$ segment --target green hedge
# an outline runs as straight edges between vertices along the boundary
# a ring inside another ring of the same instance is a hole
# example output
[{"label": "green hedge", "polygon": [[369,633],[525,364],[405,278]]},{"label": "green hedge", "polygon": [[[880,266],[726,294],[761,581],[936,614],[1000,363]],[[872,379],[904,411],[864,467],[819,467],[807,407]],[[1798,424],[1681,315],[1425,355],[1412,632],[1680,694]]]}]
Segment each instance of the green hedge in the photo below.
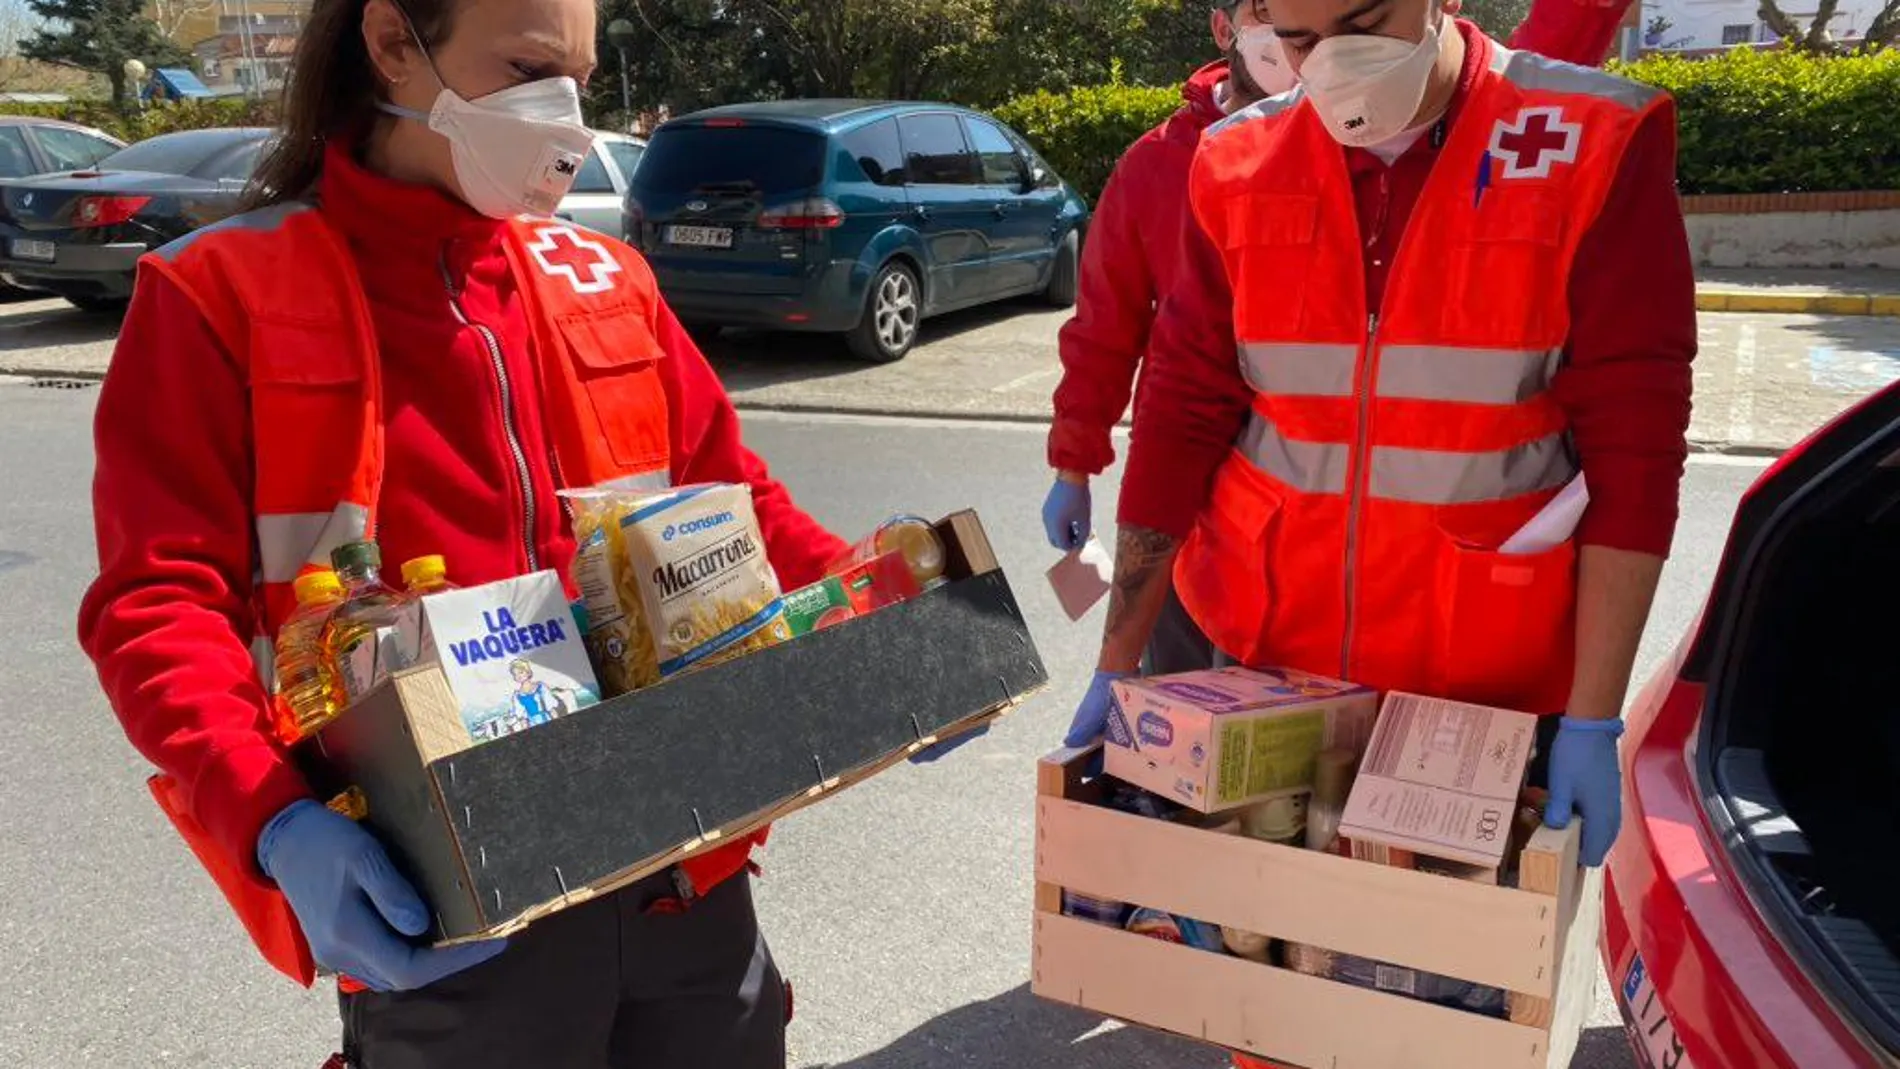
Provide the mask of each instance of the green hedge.
[{"label": "green hedge", "polygon": [[[1786,51],[1764,52],[1739,49],[1718,58],[1698,60],[1659,56],[1616,68],[1622,75],[1671,91],[1679,104],[1679,177],[1683,193],[1736,193],[1900,189],[1900,50],[1866,56],[1827,58]],[[1112,84],[1059,94],[1042,92],[1010,101],[996,113],[1030,139],[1065,177],[1094,199],[1125,147],[1180,106],[1178,90]]]},{"label": "green hedge", "polygon": [[1093,202],[1099,194],[1115,164],[1129,145],[1180,107],[1182,99],[1178,88],[1156,88],[1111,84],[1057,93],[1043,91],[1012,100],[996,110],[995,115],[1029,139],[1058,172]]},{"label": "green hedge", "polygon": [[57,104],[0,104],[0,114],[27,115],[65,120],[102,130],[130,143],[173,131],[225,126],[275,126],[276,120],[276,100],[252,101],[239,97],[151,105],[129,115],[121,113],[106,101],[79,101]]},{"label": "green hedge", "polygon": [[1679,176],[1683,193],[1752,193],[1900,189],[1900,52],[1889,50],[1871,55],[1827,58],[1789,51],[1759,52],[1744,48],[1704,61],[1656,55],[1616,69],[1627,77],[1668,90],[1676,97],[1679,113]]}]

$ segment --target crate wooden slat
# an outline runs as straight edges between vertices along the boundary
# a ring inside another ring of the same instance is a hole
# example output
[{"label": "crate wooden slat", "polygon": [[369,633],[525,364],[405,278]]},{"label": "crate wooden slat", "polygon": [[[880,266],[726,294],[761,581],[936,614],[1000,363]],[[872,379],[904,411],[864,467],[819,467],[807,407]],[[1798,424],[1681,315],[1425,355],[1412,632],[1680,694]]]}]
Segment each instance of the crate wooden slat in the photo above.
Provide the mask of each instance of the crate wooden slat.
[{"label": "crate wooden slat", "polygon": [[[1525,850],[1523,887],[1505,888],[1381,866],[1115,812],[1095,805],[1100,789],[1082,775],[1090,752],[1070,750],[1052,754],[1039,766],[1033,990],[1037,995],[1118,1018],[1285,1062],[1336,1069],[1562,1069],[1567,1066],[1593,999],[1601,896],[1600,872],[1584,873],[1575,865],[1580,829],[1538,830]],[[1153,939],[1060,915],[1063,889],[1150,907],[1297,942],[1506,989],[1510,1016],[1498,1019]]]}]

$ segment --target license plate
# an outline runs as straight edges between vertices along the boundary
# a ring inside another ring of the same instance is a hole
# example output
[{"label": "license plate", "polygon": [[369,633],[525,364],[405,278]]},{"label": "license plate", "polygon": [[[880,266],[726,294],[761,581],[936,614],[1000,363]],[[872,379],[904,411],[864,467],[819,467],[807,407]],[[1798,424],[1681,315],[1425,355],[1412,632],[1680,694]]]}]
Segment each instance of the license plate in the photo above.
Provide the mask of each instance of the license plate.
[{"label": "license plate", "polygon": [[1643,961],[1637,956],[1620,986],[1620,993],[1625,1007],[1627,1026],[1635,1046],[1650,1069],[1693,1069],[1674,1027],[1669,1019]]},{"label": "license plate", "polygon": [[728,249],[733,245],[733,230],[726,228],[695,226],[669,226],[666,230],[666,239],[669,244],[687,246]]},{"label": "license plate", "polygon": [[14,239],[10,245],[10,254],[14,259],[53,262],[57,257],[57,245],[49,241],[22,239]]}]

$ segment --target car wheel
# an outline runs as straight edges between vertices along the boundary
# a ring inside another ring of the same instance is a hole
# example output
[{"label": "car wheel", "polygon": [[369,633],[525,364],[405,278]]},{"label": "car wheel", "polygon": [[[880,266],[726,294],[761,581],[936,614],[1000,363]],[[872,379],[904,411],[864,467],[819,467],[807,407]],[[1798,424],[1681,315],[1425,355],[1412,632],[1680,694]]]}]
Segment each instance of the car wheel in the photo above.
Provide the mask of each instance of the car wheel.
[{"label": "car wheel", "polygon": [[906,356],[916,343],[922,312],[921,290],[915,273],[904,264],[894,262],[884,266],[875,277],[867,295],[865,312],[858,326],[847,335],[847,342],[853,353],[864,359],[882,363],[896,362]]},{"label": "car wheel", "polygon": [[1058,246],[1048,285],[1045,291],[1045,300],[1051,305],[1058,308],[1068,308],[1074,306],[1077,301],[1079,270],[1079,251],[1080,239],[1077,231],[1071,230]]},{"label": "car wheel", "polygon": [[129,298],[117,297],[82,296],[66,295],[65,299],[75,307],[86,313],[100,315],[123,315],[129,304]]}]

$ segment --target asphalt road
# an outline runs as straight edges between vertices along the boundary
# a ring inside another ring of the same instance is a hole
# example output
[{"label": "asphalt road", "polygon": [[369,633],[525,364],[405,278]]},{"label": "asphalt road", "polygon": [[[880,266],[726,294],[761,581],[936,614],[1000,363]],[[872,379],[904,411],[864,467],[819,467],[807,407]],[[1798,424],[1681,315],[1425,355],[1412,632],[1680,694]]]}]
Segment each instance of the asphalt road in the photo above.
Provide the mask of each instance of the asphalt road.
[{"label": "asphalt road", "polygon": [[[1027,992],[1034,758],[1053,747],[1086,680],[1101,614],[1070,626],[1038,574],[1051,562],[1036,519],[1045,482],[1035,427],[752,415],[749,435],[810,511],[842,532],[859,532],[896,508],[932,514],[979,507],[1029,617],[1054,685],[952,759],[929,769],[902,767],[785,821],[767,852],[759,898],[770,938],[798,993],[792,1065],[869,1069],[1215,1068],[1225,1061],[1208,1050],[1036,1002]],[[143,794],[144,763],[126,744],[73,640],[74,607],[94,567],[88,511],[92,390],[45,389],[15,382],[0,387],[0,604],[6,606],[4,688],[12,712],[0,737],[0,948],[9,990],[0,1004],[0,1062],[43,1069],[108,1066],[314,1069],[335,1046],[332,995],[295,990],[260,964],[209,886]],[[1643,661],[1652,664],[1697,611],[1736,498],[1759,468],[1750,461],[1701,460],[1691,468],[1678,544]],[[1596,1019],[1576,1066],[1621,1069],[1632,1065],[1602,984]],[[1103,493],[1097,519],[1113,512]]]}]

